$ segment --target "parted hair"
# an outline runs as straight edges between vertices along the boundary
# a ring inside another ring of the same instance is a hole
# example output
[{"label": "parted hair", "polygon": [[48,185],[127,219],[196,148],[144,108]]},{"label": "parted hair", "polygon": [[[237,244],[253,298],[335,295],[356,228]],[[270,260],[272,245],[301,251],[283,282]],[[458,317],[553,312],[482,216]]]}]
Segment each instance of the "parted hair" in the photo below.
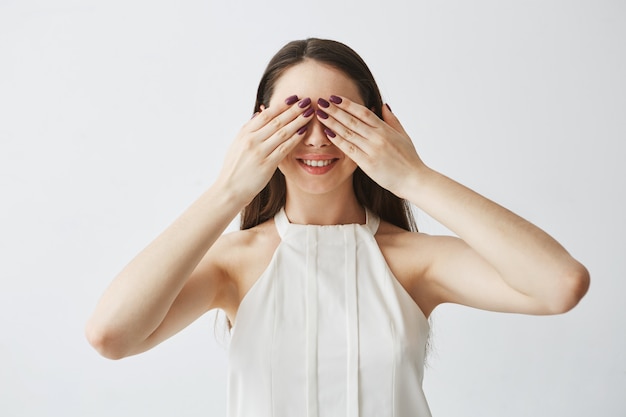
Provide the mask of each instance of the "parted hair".
[{"label": "parted hair", "polygon": [[[311,59],[340,70],[355,82],[362,100],[367,108],[372,109],[377,116],[382,119],[382,97],[372,74],[365,62],[354,50],[342,43],[332,40],[309,38],[310,39],[290,41],[275,54],[267,66],[259,84],[253,113],[259,111],[262,105],[268,107],[277,81],[287,69],[302,62],[306,59]],[[418,231],[409,203],[380,186],[357,167],[353,175],[353,187],[358,202],[384,220],[408,231]],[[277,169],[268,183],[241,212],[240,230],[249,229],[270,219],[284,206],[286,198],[286,185],[284,175]]]}]

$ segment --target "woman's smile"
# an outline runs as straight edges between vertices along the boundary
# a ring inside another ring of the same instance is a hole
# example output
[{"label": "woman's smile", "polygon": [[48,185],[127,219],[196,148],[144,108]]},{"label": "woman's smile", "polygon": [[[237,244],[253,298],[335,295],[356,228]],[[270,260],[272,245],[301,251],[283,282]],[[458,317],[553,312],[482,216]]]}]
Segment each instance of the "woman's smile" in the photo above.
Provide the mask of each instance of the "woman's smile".
[{"label": "woman's smile", "polygon": [[335,163],[340,159],[331,155],[322,155],[318,154],[314,155],[312,154],[310,155],[304,155],[301,157],[296,158],[297,161],[302,169],[306,172],[313,175],[321,175],[325,174],[334,168]]}]

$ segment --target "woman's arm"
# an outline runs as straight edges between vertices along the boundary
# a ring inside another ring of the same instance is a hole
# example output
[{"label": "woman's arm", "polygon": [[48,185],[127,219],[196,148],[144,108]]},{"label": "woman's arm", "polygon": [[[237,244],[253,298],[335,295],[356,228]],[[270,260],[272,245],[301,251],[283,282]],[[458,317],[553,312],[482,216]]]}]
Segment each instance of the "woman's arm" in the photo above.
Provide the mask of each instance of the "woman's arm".
[{"label": "woman's arm", "polygon": [[455,233],[462,240],[451,238],[434,239],[437,250],[433,252],[432,262],[426,272],[426,279],[437,284],[439,302],[453,302],[490,310],[536,314],[554,314],[566,312],[575,306],[586,292],[589,284],[589,275],[585,267],[573,258],[556,240],[534,225],[501,206],[439,173],[425,167],[411,172],[407,185],[406,198]]},{"label": "woman's arm", "polygon": [[330,98],[331,105],[326,111],[331,117],[319,120],[337,134],[328,138],[349,156],[377,183],[397,195],[410,201],[458,235],[460,239],[443,237],[431,239],[430,262],[424,273],[435,305],[442,302],[454,302],[490,310],[540,314],[560,313],[571,309],[585,293],[589,284],[589,274],[583,266],[569,255],[565,249],[544,231],[506,209],[426,166],[419,157],[410,139],[397,119],[387,107],[383,109],[384,122],[366,108],[341,97]]},{"label": "woman's arm", "polygon": [[[104,293],[87,324],[86,333],[89,342],[105,357],[116,359],[144,351],[163,339],[157,341],[151,336],[161,332],[157,332],[177,298],[188,308],[183,324],[180,304],[169,318],[171,332],[188,324],[200,315],[219,304],[218,296],[225,277],[216,264],[208,265],[204,269],[208,276],[197,274],[194,280],[188,279],[200,261],[240,209],[240,203],[228,191],[218,186],[213,186],[207,191],[168,228],[132,260],[118,275]],[[180,326],[171,323],[172,319],[178,319]]]},{"label": "woman's arm", "polygon": [[231,147],[217,181],[170,226],[130,262],[113,281],[103,295],[86,326],[86,334],[89,341],[102,355],[111,358],[120,358],[146,350],[175,333],[209,309],[217,307],[227,298],[227,275],[219,265],[219,258],[209,250],[241,209],[266,185],[279,163],[301,140],[298,130],[310,120],[303,115],[309,105],[302,107],[291,98],[286,104],[265,110],[244,125]]}]

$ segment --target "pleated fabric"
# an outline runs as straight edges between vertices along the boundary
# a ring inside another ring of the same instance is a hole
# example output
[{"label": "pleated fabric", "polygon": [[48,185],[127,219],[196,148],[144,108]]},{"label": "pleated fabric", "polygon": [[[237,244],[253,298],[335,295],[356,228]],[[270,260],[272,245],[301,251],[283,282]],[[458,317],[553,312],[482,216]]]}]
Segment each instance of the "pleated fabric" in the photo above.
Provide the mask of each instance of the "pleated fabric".
[{"label": "pleated fabric", "polygon": [[228,417],[427,417],[431,416],[422,388],[424,360],[429,324],[422,312],[391,272],[374,238],[380,220],[368,211],[366,225],[355,224],[324,226],[291,224],[282,209],[274,218],[281,240],[267,268],[245,296],[240,304],[229,347]]}]

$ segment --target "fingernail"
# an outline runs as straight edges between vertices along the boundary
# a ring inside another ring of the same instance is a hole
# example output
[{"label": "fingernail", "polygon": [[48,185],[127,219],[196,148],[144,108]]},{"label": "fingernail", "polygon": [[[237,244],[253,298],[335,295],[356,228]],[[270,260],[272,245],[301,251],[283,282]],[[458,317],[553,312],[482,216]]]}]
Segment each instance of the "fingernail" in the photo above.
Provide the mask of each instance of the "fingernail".
[{"label": "fingernail", "polygon": [[336,136],[336,135],[333,131],[326,127],[324,129],[324,133],[331,138],[337,137]]},{"label": "fingernail", "polygon": [[298,135],[303,135],[307,130],[308,125],[305,125],[303,126],[297,131]]},{"label": "fingernail", "polygon": [[318,101],[318,105],[324,108],[328,108],[330,105],[330,103],[324,99],[323,98],[319,98]]},{"label": "fingernail", "polygon": [[285,102],[287,105],[291,105],[297,102],[298,100],[298,96],[296,95],[291,95],[293,96],[289,96],[286,100],[285,98]]},{"label": "fingernail", "polygon": [[305,108],[311,104],[311,100],[310,98],[306,98],[301,101],[300,102],[298,105],[300,108]]},{"label": "fingernail", "polygon": [[312,107],[309,107],[305,112],[304,110],[303,116],[306,117],[310,117],[315,111],[316,110]]},{"label": "fingernail", "polygon": [[331,95],[330,98],[330,102],[335,103],[333,104],[338,104],[342,103],[342,99],[340,97],[333,95]]},{"label": "fingernail", "polygon": [[390,104],[385,103],[385,104],[389,111],[393,113],[393,111],[392,111],[390,106],[388,105]]},{"label": "fingernail", "polygon": [[327,119],[328,118],[328,114],[323,111],[324,110],[318,109],[316,112],[319,117],[323,119]]},{"label": "fingernail", "polygon": [[251,118],[252,119],[257,116],[260,112],[258,112],[258,111],[254,113]]}]

